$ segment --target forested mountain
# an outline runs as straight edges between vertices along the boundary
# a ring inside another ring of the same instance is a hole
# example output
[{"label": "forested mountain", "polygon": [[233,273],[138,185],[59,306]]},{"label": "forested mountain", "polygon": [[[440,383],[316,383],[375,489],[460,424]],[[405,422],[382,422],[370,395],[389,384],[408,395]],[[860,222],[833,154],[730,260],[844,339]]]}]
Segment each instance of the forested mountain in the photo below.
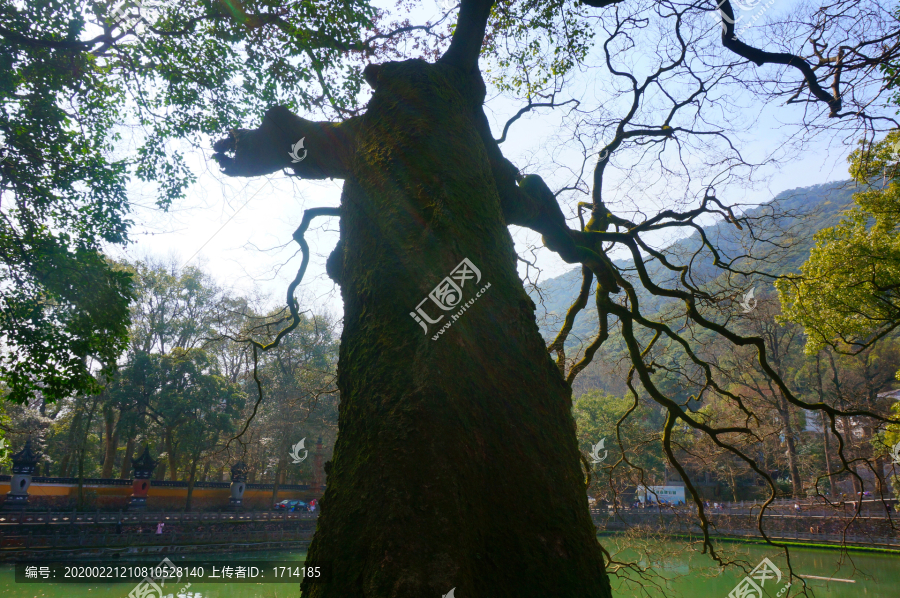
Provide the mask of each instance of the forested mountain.
[{"label": "forested mountain", "polygon": [[[723,219],[703,229],[723,260],[734,260],[735,269],[745,270],[754,269],[774,275],[795,272],[806,259],[813,244],[813,234],[823,228],[835,225],[843,213],[853,202],[852,195],[859,190],[853,181],[847,180],[801,188],[786,190],[768,202],[745,212],[755,223],[753,234],[746,230],[739,230]],[[539,296],[532,288],[529,293],[538,305],[537,313],[542,334],[549,343],[558,331],[567,311],[578,295],[582,279],[580,267],[541,283]],[[671,262],[681,266],[700,249],[700,258],[693,261],[694,281],[710,283],[721,276],[722,271],[714,266],[711,253],[703,249],[700,233],[695,234],[660,248]],[[575,321],[567,346],[576,347],[590,340],[597,330],[597,318],[592,299]],[[646,292],[635,275],[631,278],[638,292],[643,314],[656,313],[669,300]],[[663,280],[666,286],[678,286],[677,278],[656,260],[647,260],[649,276],[658,283]],[[749,288],[759,280],[755,290],[757,297],[775,293],[769,281],[747,277],[746,281],[732,280],[731,284]],[[614,263],[624,270],[633,272],[633,259],[621,259]]]},{"label": "forested mountain", "polygon": [[[670,481],[666,455],[658,440],[669,416],[652,392],[694,413],[697,421],[723,428],[747,426],[746,407],[755,415],[753,438],[743,446],[754,453],[787,497],[823,491],[824,472],[840,473],[832,454],[835,444],[824,418],[798,408],[786,398],[887,414],[899,408],[889,394],[897,388],[897,373],[900,368],[900,335],[894,332],[862,350],[808,345],[805,329],[783,313],[775,278],[804,271],[818,231],[836,226],[851,207],[860,210],[860,189],[850,180],[785,191],[768,202],[739,214],[741,229],[724,217],[675,242],[660,242],[638,256],[645,265],[648,279],[663,288],[689,292],[695,298],[689,310],[683,300],[666,297],[658,288],[654,295],[642,286],[633,260],[621,259],[613,263],[634,290],[637,308],[624,291],[611,295],[613,303],[627,303],[628,314],[639,314],[630,329],[618,319],[624,310],[608,312],[608,336],[598,336],[598,318],[593,295],[576,319],[564,353],[550,351],[578,374],[573,380],[573,409],[582,450],[588,452],[601,439],[614,439],[609,454],[628,458],[628,465],[659,482]],[[735,499],[761,495],[752,475],[718,446],[686,427],[675,443],[695,482],[724,485]],[[581,289],[582,276],[579,268],[544,283],[532,297],[546,309],[541,332],[550,345]],[[844,437],[843,450],[880,460],[890,446],[877,426],[849,430],[854,424],[845,420],[835,424]],[[772,386],[755,346],[733,346],[690,317],[691,313],[744,338],[762,339],[768,364],[783,383],[783,387]],[[622,489],[638,483],[635,476],[618,475],[618,461],[600,475],[594,487],[600,495],[608,494],[611,480]],[[835,474],[827,483],[831,494],[860,492],[860,479]],[[639,352],[646,369],[635,374],[633,354]],[[866,477],[867,487],[884,487],[885,480]],[[843,244],[835,260],[846,264],[850,260]],[[690,276],[683,282],[678,267],[689,264]],[[868,220],[868,233],[874,234],[875,218]],[[626,332],[632,331],[634,341],[626,345]],[[815,256],[821,255],[822,235]]]}]

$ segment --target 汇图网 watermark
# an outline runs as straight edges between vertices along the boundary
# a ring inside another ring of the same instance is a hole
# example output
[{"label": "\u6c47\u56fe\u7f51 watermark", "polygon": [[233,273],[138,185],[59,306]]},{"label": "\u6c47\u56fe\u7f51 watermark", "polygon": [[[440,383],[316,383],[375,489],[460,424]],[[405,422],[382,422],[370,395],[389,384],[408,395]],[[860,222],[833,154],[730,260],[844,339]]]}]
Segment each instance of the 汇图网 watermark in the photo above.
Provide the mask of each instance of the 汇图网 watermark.
[{"label": "\u6c47\u56fe\u7f51 watermark", "polygon": [[[728,598],[764,598],[766,595],[763,589],[767,581],[774,581],[774,585],[780,583],[782,578],[782,574],[779,568],[772,563],[768,558],[764,558],[760,564],[756,567],[728,594]],[[788,583],[777,592],[776,597],[782,598],[792,584]]]},{"label": "\u6c47\u56fe\u7f51 watermark", "polygon": [[453,311],[458,309],[443,325],[431,339],[436,340],[491,286],[489,282],[477,292],[475,292],[473,297],[460,307],[467,282],[474,280],[474,284],[469,285],[470,292],[480,281],[482,276],[480,271],[468,258],[464,258],[451,272],[449,276],[445,277],[416,307],[416,312],[410,312],[410,316],[422,327],[424,332],[428,334],[428,324],[438,324],[446,316],[442,314],[432,319],[423,306],[429,299],[439,308],[444,311]]},{"label": "\u6c47\u56fe\u7f51 watermark", "polygon": [[742,308],[744,313],[750,313],[756,308],[758,303],[755,297],[755,287],[752,287],[743,297],[739,303]]},{"label": "\u6c47\u56fe\u7f51 watermark", "polygon": [[[304,147],[304,143],[305,137],[302,137],[296,144],[292,145],[291,152],[288,153],[292,159],[292,163],[297,163],[303,160],[307,155],[307,151]],[[299,150],[303,150],[302,156],[299,155]]]},{"label": "\u6c47\u56fe\u7f51 watermark", "polygon": [[[308,455],[308,450],[305,449],[305,436],[301,441],[296,444],[292,446],[292,449],[289,455],[293,460],[293,464],[298,464],[302,462]],[[302,457],[299,456],[299,450],[303,450],[304,453]]]},{"label": "\u6c47\u56fe\u7f51 watermark", "polygon": [[[732,6],[734,14],[734,20],[727,16],[721,8],[726,0],[719,0],[716,4],[716,10],[709,15],[720,23],[724,32],[727,28],[726,23],[735,25],[734,34],[731,39],[737,39],[737,35],[744,32],[751,25],[761,17],[776,0],[770,0],[761,6],[759,6],[762,0],[730,0],[730,5]],[[756,10],[756,13],[751,16],[744,15],[738,16],[736,8],[744,12]],[[739,30],[736,24],[743,20],[743,23]],[[747,16],[747,20],[743,19]]]},{"label": "\u6c47\u56fe\u7f51 watermark", "polygon": [[[164,558],[156,567],[145,567],[148,571],[148,575],[130,591],[127,598],[169,598],[173,594],[164,595],[163,588],[167,580],[172,581],[172,577],[170,575],[177,571],[174,565],[168,558]],[[192,585],[189,583],[179,591],[178,596],[183,596],[185,591]],[[196,594],[193,598],[202,598],[201,594]],[[180,579],[180,575],[175,581],[176,585]]]},{"label": "\u6c47\u56fe\u7f51 watermark", "polygon": [[[605,436],[597,444],[592,446],[591,454],[590,455],[592,458],[592,463],[596,464],[603,462],[607,458],[608,454],[608,450],[605,450]],[[599,455],[599,450],[604,450],[603,456],[601,458]]]},{"label": "\u6c47\u56fe\u7f51 watermark", "polygon": [[891,152],[890,157],[893,163],[900,163],[900,138],[891,144]]},{"label": "\u6c47\u56fe\u7f51 watermark", "polygon": [[140,23],[126,24],[131,20],[139,22],[142,18],[140,12],[143,7],[141,0],[125,0],[114,5],[110,12],[113,27],[118,26],[126,30]]}]

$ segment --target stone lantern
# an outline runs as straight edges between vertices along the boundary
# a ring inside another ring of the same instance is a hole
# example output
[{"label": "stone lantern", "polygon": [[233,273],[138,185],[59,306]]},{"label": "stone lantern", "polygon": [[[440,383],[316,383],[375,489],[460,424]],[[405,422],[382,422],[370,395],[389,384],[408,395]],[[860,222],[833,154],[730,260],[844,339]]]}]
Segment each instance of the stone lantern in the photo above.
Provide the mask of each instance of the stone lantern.
[{"label": "stone lantern", "polygon": [[11,489],[3,506],[4,510],[23,510],[28,506],[29,498],[28,492],[39,458],[31,449],[31,439],[29,438],[21,451],[12,456],[13,468],[13,474],[10,481]]},{"label": "stone lantern", "polygon": [[152,473],[158,462],[152,459],[149,452],[149,447],[145,446],[144,451],[140,457],[132,462],[132,467],[134,471],[133,488],[133,492],[128,501],[127,510],[132,511],[146,509],[148,491],[150,486],[150,480]]},{"label": "stone lantern", "polygon": [[231,497],[229,503],[229,507],[233,510],[240,510],[243,505],[242,501],[243,495],[246,489],[246,481],[248,474],[249,468],[244,462],[240,461],[231,467]]}]

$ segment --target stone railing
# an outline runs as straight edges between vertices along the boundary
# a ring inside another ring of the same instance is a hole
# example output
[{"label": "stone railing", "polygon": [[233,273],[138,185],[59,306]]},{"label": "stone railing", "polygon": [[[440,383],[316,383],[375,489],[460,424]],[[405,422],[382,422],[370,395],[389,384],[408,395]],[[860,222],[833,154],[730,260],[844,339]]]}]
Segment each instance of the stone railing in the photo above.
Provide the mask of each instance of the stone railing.
[{"label": "stone railing", "polygon": [[0,512],[0,530],[7,534],[7,526],[44,524],[49,525],[105,524],[114,524],[120,520],[125,524],[140,524],[208,522],[267,522],[313,520],[317,518],[318,512],[258,511],[239,512],[122,512],[118,513],[98,512],[93,513],[75,512]]},{"label": "stone railing", "polygon": [[[774,499],[767,508],[767,512],[786,512],[795,510],[795,505],[800,507],[801,511],[805,512],[810,509],[827,508],[839,508],[843,505],[849,507],[860,501],[850,496],[842,498],[837,497],[826,500],[818,497],[814,498],[796,499],[782,498]],[[761,500],[749,501],[721,502],[709,500],[707,510],[713,509],[715,504],[719,505],[717,510],[727,512],[754,509],[758,512],[765,501]],[[889,497],[882,499],[878,497],[867,496],[861,501],[863,509],[885,510],[885,505],[892,508],[898,504],[898,499]],[[688,507],[693,508],[693,503],[689,500]],[[664,506],[663,505],[663,510],[671,507]],[[657,507],[653,506],[652,511]]]},{"label": "stone railing", "polygon": [[[764,518],[767,536],[774,541],[800,541],[890,547],[900,547],[900,533],[894,533],[890,521],[886,516],[868,517],[864,516],[854,517],[850,514],[832,511],[825,515],[793,515],[773,514]],[[593,509],[590,513],[599,531],[621,531],[638,527],[648,527],[664,534],[679,534],[700,535],[699,521],[692,513],[665,511],[659,512],[649,509],[620,510],[617,514],[610,511]],[[760,539],[760,532],[755,526],[755,520],[759,509],[752,513],[708,513],[711,524],[710,535],[721,537],[749,537]],[[820,526],[835,523],[846,527],[846,531],[824,531]],[[811,524],[818,529],[815,533],[803,531]]]},{"label": "stone railing", "polygon": [[[808,543],[843,544],[876,547],[900,547],[900,537],[893,537],[851,534],[813,533],[785,530],[776,530],[765,534],[773,541],[802,541]],[[757,529],[717,528],[710,530],[710,536],[714,537],[729,538],[735,537],[750,538],[758,540],[763,539]],[[657,531],[669,534],[685,534],[699,537],[701,533],[697,526],[683,525],[673,525]],[[631,527],[623,522],[609,522],[602,531],[619,532]]]},{"label": "stone railing", "polygon": [[[133,479],[105,478],[83,478],[83,484],[87,486],[132,486]],[[31,481],[33,485],[50,484],[77,485],[80,479],[76,477],[50,477],[34,476]],[[150,480],[151,486],[160,487],[185,488],[189,485],[187,481],[180,480],[176,481],[164,480]],[[230,482],[198,481],[194,483],[194,488],[221,488],[226,489],[232,486]],[[280,484],[278,489],[289,490],[299,490],[303,491],[310,490],[311,486],[307,484]],[[260,484],[250,483],[245,486],[252,490],[273,490],[273,484]],[[11,475],[0,475],[0,482],[10,482]]]},{"label": "stone railing", "polygon": [[[824,520],[848,523],[852,521],[869,522],[893,522],[900,525],[900,519],[894,514],[869,513],[863,512],[857,516],[855,511],[827,510],[817,510],[799,513],[788,513],[766,512],[764,520],[790,521],[820,523]],[[679,511],[663,510],[658,512],[652,509],[620,509],[616,512],[599,509],[590,509],[591,516],[596,519],[607,519],[639,524],[648,521],[698,521],[696,512],[683,510]],[[735,520],[743,518],[750,518],[755,521],[759,514],[759,510],[748,510],[741,512],[736,510],[727,512],[715,511],[705,511],[705,515],[711,520],[722,521]]]}]

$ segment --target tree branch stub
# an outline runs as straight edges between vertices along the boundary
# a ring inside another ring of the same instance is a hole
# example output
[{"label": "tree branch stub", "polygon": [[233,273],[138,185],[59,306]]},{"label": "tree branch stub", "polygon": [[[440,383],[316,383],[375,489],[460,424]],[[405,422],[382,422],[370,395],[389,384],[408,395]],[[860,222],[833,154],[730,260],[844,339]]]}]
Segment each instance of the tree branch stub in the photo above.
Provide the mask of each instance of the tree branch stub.
[{"label": "tree branch stub", "polygon": [[[213,144],[214,157],[226,175],[247,177],[267,175],[287,168],[292,169],[295,175],[308,179],[346,178],[349,172],[350,157],[353,151],[355,118],[339,123],[309,121],[292,113],[286,107],[278,106],[267,111],[260,126],[256,129],[233,129],[228,137]],[[294,149],[302,139],[302,144],[293,155]]]}]

